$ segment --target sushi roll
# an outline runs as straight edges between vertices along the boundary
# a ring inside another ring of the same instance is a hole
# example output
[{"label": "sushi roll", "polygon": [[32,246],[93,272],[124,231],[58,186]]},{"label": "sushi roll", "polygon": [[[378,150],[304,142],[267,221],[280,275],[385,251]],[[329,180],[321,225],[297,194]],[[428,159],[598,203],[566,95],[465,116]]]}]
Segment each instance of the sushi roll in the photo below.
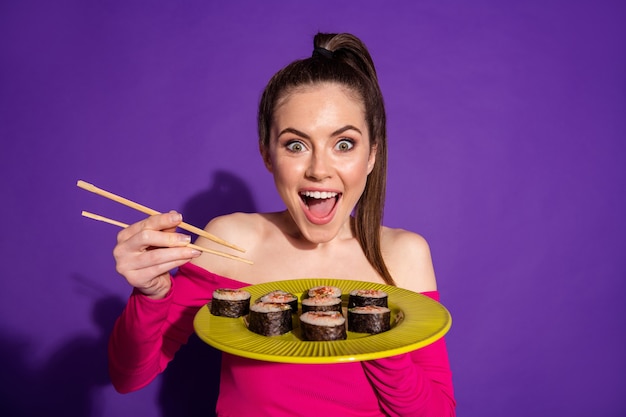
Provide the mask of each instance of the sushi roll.
[{"label": "sushi roll", "polygon": [[297,313],[298,309],[298,297],[295,295],[282,290],[275,290],[260,297],[256,302],[275,303],[287,304],[290,305],[293,314]]},{"label": "sushi roll", "polygon": [[325,296],[316,296],[302,299],[302,312],[304,313],[310,311],[335,311],[342,312],[342,302],[341,298]]},{"label": "sushi roll", "polygon": [[245,290],[237,289],[220,288],[214,291],[212,300],[210,304],[210,311],[212,315],[236,318],[248,314],[249,310],[251,294]]},{"label": "sushi roll", "polygon": [[321,295],[324,296],[337,297],[341,297],[342,293],[340,288],[333,286],[317,286],[308,290],[308,296],[313,297]]},{"label": "sushi roll", "polygon": [[293,330],[292,315],[291,308],[288,304],[278,303],[272,303],[258,302],[251,305],[248,317],[248,329],[253,332],[265,336],[278,336]]},{"label": "sushi roll", "polygon": [[365,306],[372,305],[384,307],[388,307],[388,296],[386,292],[380,290],[370,289],[359,289],[351,291],[349,294],[348,307],[349,308],[360,306]]},{"label": "sushi roll", "polygon": [[300,324],[303,340],[308,341],[324,341],[343,340],[347,338],[347,334],[345,324],[345,319],[338,311],[310,311],[300,315]]},{"label": "sushi roll", "polygon": [[348,331],[360,333],[378,334],[390,330],[391,326],[390,324],[391,314],[389,308],[371,305],[367,306],[348,308]]}]

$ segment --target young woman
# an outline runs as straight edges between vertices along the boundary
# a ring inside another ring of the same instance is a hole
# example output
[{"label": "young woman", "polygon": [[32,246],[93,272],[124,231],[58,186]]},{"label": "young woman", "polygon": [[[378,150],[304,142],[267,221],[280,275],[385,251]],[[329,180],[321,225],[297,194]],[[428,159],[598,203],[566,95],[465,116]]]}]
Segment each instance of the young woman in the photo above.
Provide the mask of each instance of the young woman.
[{"label": "young woman", "polygon": [[[135,391],[150,383],[165,367],[193,331],[192,321],[198,309],[210,299],[214,288],[233,288],[273,281],[310,277],[328,277],[391,284],[439,299],[429,248],[425,240],[415,233],[381,226],[386,178],[386,134],[384,105],[372,59],[362,41],[349,34],[317,34],[312,57],[294,62],[275,74],[263,93],[258,112],[259,148],[265,164],[287,209],[279,213],[231,214],[210,220],[206,231],[245,248],[250,265],[196,251],[185,246],[191,239],[175,230],[183,218],[174,212],[150,217],[121,231],[114,252],[118,270],[135,289],[110,338],[110,372],[114,386],[121,392]],[[355,363],[298,365],[263,362],[223,353],[217,414],[222,417],[261,416],[310,416],[329,415],[362,417],[387,416],[455,416],[455,404],[445,343],[442,339],[427,347],[394,357]],[[208,241],[200,237],[195,244],[210,245]],[[168,272],[179,266],[175,277]]]}]

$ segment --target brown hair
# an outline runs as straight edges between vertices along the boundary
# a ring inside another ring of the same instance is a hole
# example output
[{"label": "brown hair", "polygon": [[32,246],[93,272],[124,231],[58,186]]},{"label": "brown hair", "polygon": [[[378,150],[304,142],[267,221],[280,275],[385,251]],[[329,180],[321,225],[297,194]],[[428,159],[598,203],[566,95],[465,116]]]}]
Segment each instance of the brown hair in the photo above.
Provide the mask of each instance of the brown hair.
[{"label": "brown hair", "polygon": [[382,257],[380,229],[382,222],[385,195],[387,162],[386,117],[384,103],[373,61],[365,45],[355,36],[347,33],[337,34],[318,33],[314,38],[314,51],[312,57],[292,62],[273,76],[264,91],[259,104],[258,121],[259,147],[264,156],[269,146],[270,128],[277,103],[298,88],[328,82],[340,84],[358,95],[365,108],[365,118],[368,125],[370,141],[370,148],[377,146],[375,166],[369,176],[363,193],[355,207],[355,215],[351,227],[367,259],[388,285],[395,285]]}]

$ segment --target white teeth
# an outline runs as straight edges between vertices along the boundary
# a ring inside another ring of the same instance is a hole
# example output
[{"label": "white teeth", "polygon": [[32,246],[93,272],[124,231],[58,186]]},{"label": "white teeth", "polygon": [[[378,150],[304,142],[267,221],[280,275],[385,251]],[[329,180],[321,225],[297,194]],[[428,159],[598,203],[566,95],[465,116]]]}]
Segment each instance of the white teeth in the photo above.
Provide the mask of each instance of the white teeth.
[{"label": "white teeth", "polygon": [[305,191],[300,194],[306,197],[318,199],[323,199],[334,198],[338,195],[337,194],[336,192],[318,191]]}]

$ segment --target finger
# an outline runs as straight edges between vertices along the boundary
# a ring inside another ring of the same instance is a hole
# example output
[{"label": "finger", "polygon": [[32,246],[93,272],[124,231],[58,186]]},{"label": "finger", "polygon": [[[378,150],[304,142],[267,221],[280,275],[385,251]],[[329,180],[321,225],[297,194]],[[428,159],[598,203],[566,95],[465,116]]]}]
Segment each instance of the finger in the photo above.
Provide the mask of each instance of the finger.
[{"label": "finger", "polygon": [[122,262],[126,259],[131,259],[146,252],[151,252],[155,249],[160,248],[179,248],[184,247],[190,243],[191,237],[187,235],[176,233],[171,233],[149,230],[142,230],[136,234],[116,245],[113,250],[113,255],[117,262]]},{"label": "finger", "polygon": [[[131,238],[115,246],[113,250],[113,255],[118,263],[132,262],[137,259],[141,260],[145,263],[149,262],[156,263],[161,263],[171,259],[180,258],[189,259],[197,256],[198,250],[187,247],[191,240],[191,236],[177,233],[170,233],[148,230],[143,230]],[[167,251],[168,248],[173,251]]]},{"label": "finger", "polygon": [[138,281],[151,279],[187,262],[201,255],[201,252],[191,248],[182,247],[184,248],[161,248],[135,254],[134,256],[126,256],[119,259],[116,265],[117,271],[129,280]]},{"label": "finger", "polygon": [[118,243],[123,242],[138,233],[144,230],[153,230],[174,232],[176,228],[182,221],[182,215],[174,210],[169,212],[150,216],[140,221],[133,224],[119,232],[117,238]]},{"label": "finger", "polygon": [[169,274],[173,269],[185,264],[188,260],[179,259],[179,260],[163,263],[164,264],[152,265],[142,269],[130,271],[117,271],[124,276],[131,286],[138,288],[143,288],[150,287],[152,282],[162,276]]},{"label": "finger", "polygon": [[172,210],[172,211],[158,215],[151,216],[146,219],[146,223],[145,227],[149,229],[156,230],[172,230],[176,228],[182,221],[182,215],[176,211]]},{"label": "finger", "polygon": [[174,224],[170,227],[163,229],[163,231],[170,232],[175,232],[177,227],[181,222],[182,224],[182,215],[176,211],[172,210],[166,214],[169,215],[169,221]]}]

